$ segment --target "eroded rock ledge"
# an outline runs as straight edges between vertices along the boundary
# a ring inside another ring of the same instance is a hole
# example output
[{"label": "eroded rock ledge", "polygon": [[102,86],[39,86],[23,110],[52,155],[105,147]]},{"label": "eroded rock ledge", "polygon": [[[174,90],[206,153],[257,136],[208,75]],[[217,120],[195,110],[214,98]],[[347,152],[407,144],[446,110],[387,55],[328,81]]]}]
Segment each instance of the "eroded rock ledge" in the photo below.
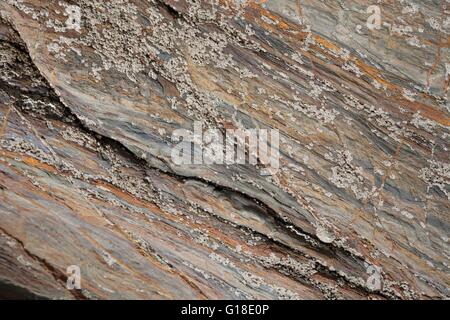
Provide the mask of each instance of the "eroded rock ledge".
[{"label": "eroded rock ledge", "polygon": [[[450,82],[449,2],[393,1],[382,3],[382,29],[367,29],[367,1],[291,1],[83,0],[77,1],[1,0],[0,11],[0,298],[146,299],[449,299],[449,113],[448,90]],[[210,128],[277,128],[280,132],[281,169],[271,176],[261,176],[258,166],[176,166],[171,160],[171,133],[178,128],[192,129],[195,120]],[[68,290],[66,268],[72,265],[81,267],[82,290]],[[381,287],[373,288],[368,281],[369,271],[380,270]],[[81,9],[81,25],[69,21],[71,5]]]}]

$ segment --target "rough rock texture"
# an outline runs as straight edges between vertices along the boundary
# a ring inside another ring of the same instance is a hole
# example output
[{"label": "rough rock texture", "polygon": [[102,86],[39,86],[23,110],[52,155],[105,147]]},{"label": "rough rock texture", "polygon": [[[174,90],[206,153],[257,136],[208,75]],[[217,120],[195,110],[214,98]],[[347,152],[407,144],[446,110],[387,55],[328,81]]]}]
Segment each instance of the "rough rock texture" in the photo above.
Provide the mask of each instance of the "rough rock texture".
[{"label": "rough rock texture", "polygon": [[[0,0],[0,298],[147,299],[449,299],[450,165],[449,161],[450,1],[393,0],[376,2],[381,9],[381,29],[367,29],[367,1],[221,0]],[[280,170],[268,176],[261,175],[258,167],[246,165],[176,165],[171,161],[172,133],[177,128],[192,129],[194,121],[202,121],[204,128],[277,128],[280,132]],[[80,266],[82,290],[68,290],[66,268],[72,265]],[[374,288],[367,283],[371,267],[380,268],[381,288]],[[68,13],[74,4],[81,9],[81,25],[75,26]]]}]

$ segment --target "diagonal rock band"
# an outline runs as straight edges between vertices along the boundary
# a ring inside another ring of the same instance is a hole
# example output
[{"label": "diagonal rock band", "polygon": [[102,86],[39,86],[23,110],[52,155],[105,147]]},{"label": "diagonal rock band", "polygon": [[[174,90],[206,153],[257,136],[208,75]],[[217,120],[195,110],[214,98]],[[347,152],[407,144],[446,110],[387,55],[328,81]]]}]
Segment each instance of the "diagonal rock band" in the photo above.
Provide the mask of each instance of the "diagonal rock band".
[{"label": "diagonal rock band", "polygon": [[269,1],[163,0],[80,1],[8,0],[0,2],[0,298],[21,299],[449,299],[449,227],[450,197],[448,88],[450,80],[448,4],[429,1],[392,2],[285,0]]}]

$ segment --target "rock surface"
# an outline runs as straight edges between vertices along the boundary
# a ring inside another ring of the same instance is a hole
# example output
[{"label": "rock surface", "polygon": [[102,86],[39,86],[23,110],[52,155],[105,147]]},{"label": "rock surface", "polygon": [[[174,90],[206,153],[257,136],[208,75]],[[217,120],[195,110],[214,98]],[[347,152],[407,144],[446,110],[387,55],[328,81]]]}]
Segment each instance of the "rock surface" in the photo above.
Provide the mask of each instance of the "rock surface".
[{"label": "rock surface", "polygon": [[[36,0],[0,0],[0,298],[111,299],[449,299],[450,169],[449,157],[450,7],[449,1],[379,1],[381,28],[368,28],[367,1],[251,0],[80,0],[76,1]],[[278,129],[280,134],[280,170],[270,175],[260,175],[260,165],[177,165],[171,160],[172,132],[181,128],[192,130],[196,121],[206,128],[247,128]],[[76,265],[81,270],[81,290],[67,290],[67,267]],[[380,286],[373,285],[374,269],[379,276]]]}]

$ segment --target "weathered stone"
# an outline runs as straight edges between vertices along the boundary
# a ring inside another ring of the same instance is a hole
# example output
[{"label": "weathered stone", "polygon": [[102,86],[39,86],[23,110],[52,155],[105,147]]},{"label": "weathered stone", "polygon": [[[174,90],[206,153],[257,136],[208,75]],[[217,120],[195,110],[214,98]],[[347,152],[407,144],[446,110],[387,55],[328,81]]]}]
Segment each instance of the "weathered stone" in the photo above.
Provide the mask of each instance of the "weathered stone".
[{"label": "weathered stone", "polygon": [[[376,299],[449,298],[449,149],[450,5],[447,1],[392,1],[381,5],[381,29],[368,29],[367,1],[268,0],[264,1],[195,0],[82,0],[78,1],[3,0],[0,9],[0,297],[99,299],[123,298],[152,299]],[[192,131],[196,120],[206,128],[276,128],[280,134],[280,170],[263,176],[259,165],[177,165],[171,160],[172,131],[182,128]],[[67,267],[80,266],[82,290],[67,290]],[[370,282],[371,270],[380,270],[381,287],[375,289]]]}]

